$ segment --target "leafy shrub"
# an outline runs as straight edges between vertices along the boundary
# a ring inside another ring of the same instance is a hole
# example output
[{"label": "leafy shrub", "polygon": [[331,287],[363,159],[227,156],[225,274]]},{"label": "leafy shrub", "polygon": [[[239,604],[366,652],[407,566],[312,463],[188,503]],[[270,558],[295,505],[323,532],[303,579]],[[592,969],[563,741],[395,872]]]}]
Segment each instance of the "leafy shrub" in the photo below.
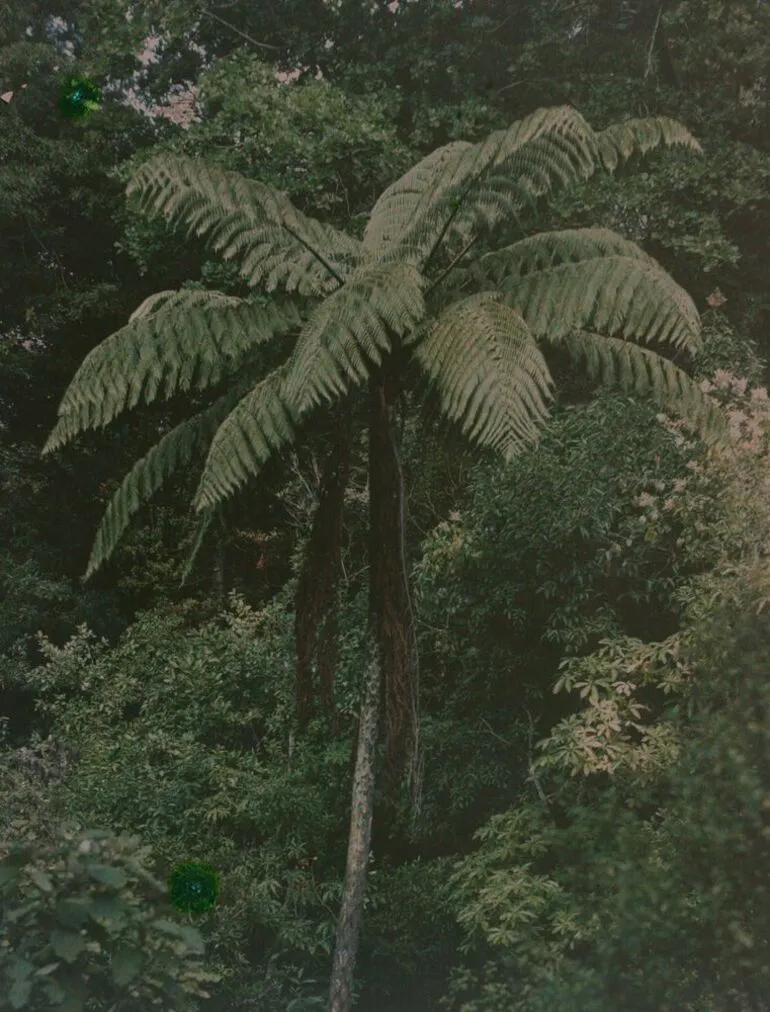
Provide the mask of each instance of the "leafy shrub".
[{"label": "leafy shrub", "polygon": [[196,998],[210,995],[203,985],[219,977],[204,968],[199,958],[205,950],[198,930],[176,922],[172,908],[163,902],[164,887],[144,867],[150,851],[134,838],[95,831],[79,834],[63,829],[57,845],[3,845],[4,856],[0,864],[0,893],[2,897],[0,956],[0,1009],[102,1010],[109,1007],[138,1010],[153,1007],[189,1012],[197,1008]]}]

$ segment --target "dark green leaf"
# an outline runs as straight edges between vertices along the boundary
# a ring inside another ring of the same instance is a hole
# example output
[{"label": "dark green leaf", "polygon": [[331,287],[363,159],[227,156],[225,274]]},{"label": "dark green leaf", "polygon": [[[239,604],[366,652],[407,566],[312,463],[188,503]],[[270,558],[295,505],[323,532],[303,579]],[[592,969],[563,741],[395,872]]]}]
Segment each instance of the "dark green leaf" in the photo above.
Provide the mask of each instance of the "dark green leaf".
[{"label": "dark green leaf", "polygon": [[80,935],[73,932],[63,931],[58,928],[51,932],[50,939],[51,945],[56,955],[60,957],[69,963],[73,963],[85,947],[85,939]]},{"label": "dark green leaf", "polygon": [[89,876],[102,884],[116,888],[120,888],[126,883],[127,879],[126,875],[119,869],[108,865],[94,864],[88,864],[87,869]]},{"label": "dark green leaf", "polygon": [[141,968],[142,962],[142,954],[138,949],[131,947],[124,947],[116,952],[112,957],[111,966],[112,975],[116,984],[123,987],[135,979]]}]

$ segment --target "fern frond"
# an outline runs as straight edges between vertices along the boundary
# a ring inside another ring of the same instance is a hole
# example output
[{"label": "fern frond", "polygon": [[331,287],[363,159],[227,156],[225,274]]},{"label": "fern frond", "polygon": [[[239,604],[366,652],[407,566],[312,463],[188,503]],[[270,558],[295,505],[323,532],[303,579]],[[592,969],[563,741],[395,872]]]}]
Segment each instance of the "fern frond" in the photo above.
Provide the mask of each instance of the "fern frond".
[{"label": "fern frond", "polygon": [[511,275],[522,276],[566,263],[570,263],[616,255],[634,258],[663,270],[658,263],[635,243],[608,229],[600,228],[584,228],[540,233],[521,240],[512,245],[483,255],[468,269],[478,279],[492,282],[495,286]]},{"label": "fern frond", "polygon": [[630,393],[649,397],[661,408],[675,412],[708,443],[720,442],[727,439],[729,432],[727,418],[716,402],[700,389],[699,384],[673,363],[652,351],[618,339],[580,330],[566,338],[564,344],[573,359],[584,364],[591,378],[609,386],[618,386]]},{"label": "fern frond", "polygon": [[667,117],[631,119],[611,126],[597,134],[600,156],[605,169],[612,172],[621,164],[637,153],[643,155],[661,146],[672,147],[678,146],[684,147],[695,153],[702,153],[702,147],[689,131],[679,122]]},{"label": "fern frond", "polygon": [[102,519],[96,535],[85,575],[86,580],[110,558],[132,517],[162,486],[171,475],[186,466],[198,455],[202,456],[221,423],[242,395],[244,390],[240,389],[222,396],[209,407],[195,416],[180,423],[155,444],[146,455],[136,462],[113,496]]},{"label": "fern frond", "polygon": [[629,241],[604,230],[570,230],[565,233],[550,233],[526,239],[481,258],[477,271],[504,293],[506,302],[519,310],[536,338],[557,342],[576,329],[592,329],[633,340],[649,342],[655,340],[689,350],[700,347],[700,319],[692,299],[654,260]]},{"label": "fern frond", "polygon": [[397,245],[412,226],[423,218],[438,193],[451,183],[461,153],[472,146],[469,142],[455,141],[441,147],[429,154],[383,191],[372,209],[363,237],[362,250],[365,256],[377,259],[388,249]]},{"label": "fern frond", "polygon": [[85,430],[104,427],[124,410],[190,389],[194,383],[200,390],[213,385],[235,370],[254,347],[300,325],[302,318],[294,305],[264,307],[216,292],[181,291],[160,293],[141,304],[127,325],[109,337],[87,355],[65,393],[58,411],[58,420],[43,449],[43,453],[51,452]]},{"label": "fern frond", "polygon": [[342,289],[328,297],[316,310],[301,332],[289,363],[285,392],[289,402],[301,413],[325,400],[330,401],[343,395],[351,385],[362,383],[368,378],[372,366],[378,365],[392,346],[392,335],[402,336],[417,326],[425,312],[423,295],[424,279],[416,268],[408,264],[393,263],[386,265],[367,265],[359,269]]},{"label": "fern frond", "polygon": [[268,293],[280,285],[302,295],[323,295],[337,288],[360,258],[361,244],[353,237],[302,214],[282,192],[236,173],[208,166],[196,160],[160,154],[140,168],[129,185],[128,193],[137,199],[144,214],[164,216],[175,228],[185,227],[188,235],[206,236],[210,246],[226,260],[239,257],[240,273],[251,287],[263,283]]},{"label": "fern frond", "polygon": [[500,450],[508,461],[521,449],[537,439],[539,426],[548,416],[547,400],[553,383],[546,363],[521,315],[501,301],[498,293],[482,292],[448,306],[416,345],[414,353],[423,370],[436,387],[444,413],[451,419],[457,421],[471,441]]},{"label": "fern frond", "polygon": [[569,106],[539,109],[524,119],[474,145],[451,144],[433,153],[389,188],[375,205],[364,239],[364,252],[375,259],[404,259],[424,265],[442,244],[449,251],[465,246],[471,237],[493,230],[502,220],[517,218],[521,210],[560,185],[565,187],[588,179],[601,167],[611,170],[635,152],[645,154],[659,145],[684,146],[696,151],[701,150],[692,136],[677,122],[664,117],[632,120],[596,133],[578,111]]},{"label": "fern frond", "polygon": [[196,512],[212,507],[229,496],[250,478],[256,476],[272,454],[294,441],[298,416],[288,405],[284,392],[286,365],[271,373],[242,398],[219,427],[212,441],[194,501]]}]

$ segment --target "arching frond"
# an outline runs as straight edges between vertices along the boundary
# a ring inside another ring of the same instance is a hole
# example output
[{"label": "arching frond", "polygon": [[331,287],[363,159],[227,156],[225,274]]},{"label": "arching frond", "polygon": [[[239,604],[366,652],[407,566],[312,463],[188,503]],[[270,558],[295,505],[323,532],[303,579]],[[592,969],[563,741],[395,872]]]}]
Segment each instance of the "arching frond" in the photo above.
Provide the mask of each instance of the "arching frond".
[{"label": "arching frond", "polygon": [[511,275],[522,276],[566,263],[573,263],[614,255],[634,258],[662,270],[659,264],[635,243],[608,229],[600,228],[570,229],[541,233],[523,239],[509,246],[483,255],[468,269],[477,279],[498,284]]},{"label": "arching frond", "polygon": [[196,512],[212,507],[229,496],[250,478],[256,476],[271,454],[294,441],[297,416],[289,407],[283,390],[286,370],[284,366],[275,370],[246,394],[238,403],[219,427],[212,441],[194,501]]},{"label": "arching frond", "polygon": [[539,425],[549,416],[546,401],[550,396],[552,381],[547,365],[521,315],[501,301],[498,293],[482,292],[450,305],[415,345],[415,357],[439,393],[442,409],[449,418],[458,422],[471,441],[500,450],[508,461],[522,448],[537,439]]},{"label": "arching frond", "polygon": [[147,300],[136,310],[128,324],[102,342],[87,355],[65,393],[58,411],[58,421],[43,449],[44,454],[54,450],[85,430],[104,427],[123,410],[189,389],[195,384],[200,390],[216,384],[233,371],[256,346],[300,325],[302,317],[293,305],[264,307],[216,292],[183,291],[159,293]]},{"label": "arching frond", "polygon": [[679,122],[667,117],[631,119],[611,126],[597,134],[600,154],[604,167],[611,172],[636,153],[643,155],[663,145],[667,147],[680,146],[696,153],[702,153],[701,146],[688,130]]},{"label": "arching frond", "polygon": [[392,345],[392,335],[402,336],[417,325],[425,314],[423,295],[424,278],[413,265],[395,264],[362,266],[341,290],[332,294],[319,306],[303,328],[290,361],[285,390],[287,398],[298,411],[303,412],[325,399],[329,401],[342,396],[352,385],[364,382],[368,378],[371,367],[379,364]]},{"label": "arching frond", "polygon": [[694,151],[701,150],[686,128],[667,118],[636,119],[596,133],[578,111],[569,106],[539,109],[524,119],[474,145],[448,145],[422,160],[420,173],[413,169],[388,189],[374,208],[364,240],[365,253],[379,259],[403,258],[422,265],[442,243],[449,252],[464,246],[472,236],[491,230],[501,221],[517,217],[524,206],[549,193],[556,185],[569,186],[589,178],[602,166],[610,171],[636,151],[643,155],[659,145],[682,145]]},{"label": "arching frond", "polygon": [[590,376],[606,385],[619,386],[630,393],[647,396],[662,408],[678,413],[708,444],[727,439],[729,428],[726,417],[716,402],[701,390],[699,384],[673,363],[652,351],[619,339],[583,331],[570,334],[564,343],[573,359],[585,365]]},{"label": "arching frond", "polygon": [[263,283],[268,292],[280,285],[304,295],[322,295],[337,288],[360,258],[360,242],[353,237],[302,214],[282,192],[236,173],[208,166],[198,160],[161,154],[150,160],[138,170],[128,187],[128,193],[136,198],[143,213],[164,216],[173,226],[186,228],[188,235],[206,236],[210,246],[227,260],[238,257],[242,275],[251,287]]},{"label": "arching frond", "polygon": [[505,296],[505,301],[519,310],[536,338],[557,342],[576,329],[590,329],[632,340],[648,342],[656,340],[689,350],[696,350],[701,344],[699,316],[691,297],[652,259],[622,237],[611,240],[607,232],[596,238],[590,230],[582,235],[572,230],[563,240],[559,233],[527,239],[483,258],[480,263]]},{"label": "arching frond", "polygon": [[495,131],[478,144],[458,146],[447,152],[433,178],[428,173],[421,182],[428,198],[418,202],[415,198],[401,206],[391,201],[373,211],[370,229],[387,233],[386,224],[376,225],[380,216],[390,213],[394,220],[389,232],[396,238],[367,248],[371,256],[404,257],[418,263],[435,248],[442,239],[464,240],[472,228],[490,227],[504,216],[513,214],[535,197],[548,192],[557,180],[565,184],[588,178],[598,163],[598,148],[593,130],[577,110],[566,106],[540,109],[505,130]]},{"label": "arching frond", "polygon": [[460,154],[472,146],[469,142],[455,141],[441,147],[429,154],[383,191],[374,206],[364,233],[362,248],[364,255],[377,259],[388,249],[396,246],[410,229],[424,217],[436,195],[452,181],[459,159]]},{"label": "arching frond", "polygon": [[155,444],[146,455],[136,462],[113,496],[98,528],[85,575],[86,580],[110,558],[132,517],[162,486],[171,475],[186,466],[197,456],[203,456],[219,426],[243,393],[243,388],[222,396],[205,410],[176,426]]}]

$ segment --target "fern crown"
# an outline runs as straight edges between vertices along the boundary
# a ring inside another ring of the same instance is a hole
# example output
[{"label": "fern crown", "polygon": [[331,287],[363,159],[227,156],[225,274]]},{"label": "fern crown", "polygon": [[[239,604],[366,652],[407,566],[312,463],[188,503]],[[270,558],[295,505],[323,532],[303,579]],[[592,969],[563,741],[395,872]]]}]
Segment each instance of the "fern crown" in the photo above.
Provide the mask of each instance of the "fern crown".
[{"label": "fern crown", "polygon": [[[216,392],[210,406],[166,434],[134,467],[117,491],[101,523],[88,567],[89,575],[112,553],[132,514],[175,473],[199,459],[203,470],[194,502],[206,526],[220,503],[258,473],[270,456],[294,441],[310,415],[360,387],[397,347],[402,347],[436,388],[443,411],[477,444],[499,450],[507,460],[533,441],[546,418],[553,385],[544,354],[557,343],[601,381],[653,396],[660,405],[678,410],[709,438],[720,438],[726,429],[714,405],[682,370],[647,347],[652,341],[696,353],[700,345],[700,319],[691,299],[656,262],[631,241],[605,229],[573,229],[534,235],[474,258],[474,246],[490,243],[501,224],[521,221],[529,206],[559,187],[573,186],[663,145],[701,150],[684,126],[668,118],[636,119],[596,132],[574,108],[545,108],[476,144],[455,141],[429,154],[384,191],[371,211],[362,241],[302,213],[285,195],[261,183],[175,155],[155,156],[136,173],[127,190],[140,212],[202,237],[225,260],[235,259],[246,286],[277,295],[268,307],[253,298],[237,298],[210,291],[163,292],[146,299],[124,327],[89,353],[66,391],[44,453],[58,448],[85,430],[105,426],[124,410],[196,388]],[[278,341],[294,343],[280,368],[259,374],[262,350]]]}]

